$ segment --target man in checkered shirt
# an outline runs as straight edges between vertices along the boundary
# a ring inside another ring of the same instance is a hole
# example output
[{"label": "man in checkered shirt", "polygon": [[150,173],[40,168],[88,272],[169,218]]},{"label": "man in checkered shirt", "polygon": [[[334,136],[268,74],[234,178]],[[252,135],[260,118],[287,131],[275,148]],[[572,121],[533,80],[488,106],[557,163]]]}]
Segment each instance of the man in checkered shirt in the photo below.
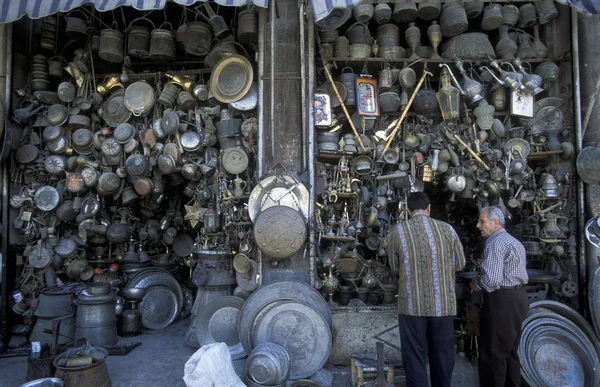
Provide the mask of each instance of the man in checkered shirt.
[{"label": "man in checkered shirt", "polygon": [[520,386],[520,364],[518,352],[522,323],[529,309],[529,302],[525,288],[528,281],[526,266],[526,253],[523,245],[506,231],[504,216],[499,207],[486,207],[481,210],[477,226],[483,236],[487,238],[480,275],[471,282],[470,286],[473,291],[482,292],[483,298],[480,327],[479,382],[481,387],[510,386]]}]

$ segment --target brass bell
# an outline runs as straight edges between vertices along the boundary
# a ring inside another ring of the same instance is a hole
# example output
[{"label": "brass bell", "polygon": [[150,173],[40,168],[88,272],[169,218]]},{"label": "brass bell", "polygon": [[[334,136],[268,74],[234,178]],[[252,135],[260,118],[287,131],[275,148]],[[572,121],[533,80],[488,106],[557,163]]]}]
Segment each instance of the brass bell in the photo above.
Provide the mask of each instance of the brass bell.
[{"label": "brass bell", "polygon": [[181,77],[176,75],[165,74],[165,75],[172,80],[170,82],[179,86],[184,90],[188,92],[192,92],[194,87],[194,81],[190,77],[186,76]]}]

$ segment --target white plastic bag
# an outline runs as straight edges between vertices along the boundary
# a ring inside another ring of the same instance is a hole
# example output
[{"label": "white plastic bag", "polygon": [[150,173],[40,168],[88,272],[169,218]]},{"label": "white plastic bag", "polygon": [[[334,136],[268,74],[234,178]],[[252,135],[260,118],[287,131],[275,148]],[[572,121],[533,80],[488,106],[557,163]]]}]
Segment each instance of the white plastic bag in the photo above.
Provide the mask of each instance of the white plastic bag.
[{"label": "white plastic bag", "polygon": [[238,377],[235,371],[229,351],[228,346],[224,343],[216,343],[203,346],[191,356],[191,357],[186,363],[184,369],[184,380],[187,387],[245,387],[245,385]]}]

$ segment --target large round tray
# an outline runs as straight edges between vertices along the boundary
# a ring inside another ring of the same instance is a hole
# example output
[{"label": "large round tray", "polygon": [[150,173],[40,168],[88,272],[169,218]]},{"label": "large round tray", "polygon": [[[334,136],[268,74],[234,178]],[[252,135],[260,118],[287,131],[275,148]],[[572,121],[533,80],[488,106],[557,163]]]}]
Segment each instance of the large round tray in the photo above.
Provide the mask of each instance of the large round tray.
[{"label": "large round tray", "polygon": [[131,288],[135,287],[140,288],[149,288],[153,286],[166,286],[172,290],[177,297],[178,303],[178,307],[181,308],[183,301],[183,293],[179,284],[177,281],[169,272],[159,268],[151,267],[140,271],[131,277],[127,284],[126,288]]},{"label": "large round tray", "polygon": [[228,345],[229,351],[234,360],[245,357],[246,353],[240,342],[238,330],[238,321],[241,309],[244,302],[242,298],[231,296],[224,296],[211,301],[202,308],[196,318],[196,336],[201,347],[202,346],[218,342],[223,342]]},{"label": "large round tray", "polygon": [[330,308],[319,292],[305,283],[294,281],[277,281],[261,287],[251,294],[242,307],[238,324],[239,336],[243,347],[246,353],[251,353],[253,348],[249,339],[250,331],[255,318],[262,308],[274,301],[298,301],[306,303],[316,309],[325,319],[331,328],[332,324],[332,316]]},{"label": "large round tray", "polygon": [[151,286],[146,292],[140,305],[140,311],[142,315],[142,324],[147,328],[155,330],[163,329],[167,327],[176,320],[182,303],[178,302],[177,296],[168,286]]},{"label": "large round tray", "polygon": [[290,372],[290,379],[294,380],[311,376],[321,369],[326,362],[331,352],[332,343],[331,328],[323,315],[306,303],[296,301],[280,302],[270,308],[255,324],[254,341],[256,345],[270,342],[278,344],[285,348],[289,354],[291,363]]}]

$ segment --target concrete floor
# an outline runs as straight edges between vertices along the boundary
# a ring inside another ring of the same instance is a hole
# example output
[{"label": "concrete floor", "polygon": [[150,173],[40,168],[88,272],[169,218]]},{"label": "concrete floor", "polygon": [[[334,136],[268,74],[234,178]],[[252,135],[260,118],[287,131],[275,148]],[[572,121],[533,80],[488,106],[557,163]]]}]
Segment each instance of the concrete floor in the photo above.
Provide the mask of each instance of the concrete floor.
[{"label": "concrete floor", "polygon": [[[126,356],[108,356],[107,365],[112,381],[113,387],[152,387],[156,386],[185,387],[183,379],[183,366],[196,349],[187,346],[184,342],[184,335],[191,321],[187,319],[179,322],[162,331],[145,331],[143,335],[127,338],[119,338],[119,345],[129,344],[137,341],[142,342],[141,346],[135,349]],[[27,370],[27,357],[0,358],[0,387],[14,387],[24,383]],[[477,370],[467,358],[457,356],[453,376],[453,386],[462,387],[478,386]],[[333,373],[334,378],[333,387],[343,387],[350,386],[350,375],[348,367],[337,367],[329,365],[325,367]],[[238,372],[243,372],[244,360],[233,362]],[[399,375],[396,379],[396,386],[404,386],[403,376]]]}]

